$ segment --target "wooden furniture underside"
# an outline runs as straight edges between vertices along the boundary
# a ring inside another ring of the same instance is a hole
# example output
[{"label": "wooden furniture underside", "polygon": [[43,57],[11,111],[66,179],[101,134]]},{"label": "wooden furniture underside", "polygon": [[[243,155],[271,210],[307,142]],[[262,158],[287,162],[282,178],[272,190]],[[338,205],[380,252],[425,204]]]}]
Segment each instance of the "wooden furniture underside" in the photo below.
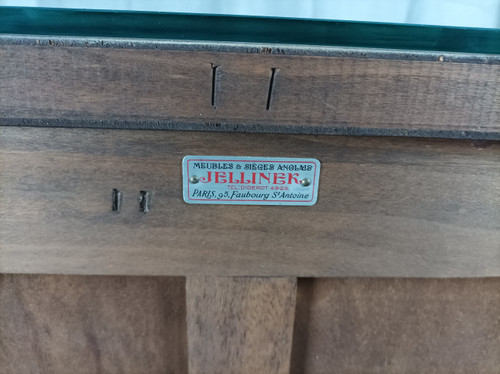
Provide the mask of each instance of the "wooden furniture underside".
[{"label": "wooden furniture underside", "polygon": [[[0,271],[10,273],[50,273],[143,275],[301,276],[310,277],[354,276],[401,277],[491,277],[500,275],[500,189],[500,143],[495,141],[262,134],[240,134],[193,132],[4,127],[0,135],[2,170],[0,229],[2,244]],[[310,207],[269,206],[188,205],[182,201],[181,159],[188,154],[236,156],[240,155],[314,157],[322,162],[318,204]],[[150,212],[144,215],[139,208],[140,191],[152,191]],[[120,214],[111,210],[113,188],[121,191],[123,196]]]},{"label": "wooden furniture underside", "polygon": [[[498,56],[272,46],[249,46],[215,43],[142,42],[125,49],[111,39],[96,40],[38,37],[0,38],[0,273],[0,373],[443,373],[500,373],[500,62]],[[318,203],[312,207],[191,205],[182,202],[181,159],[188,154],[237,156],[314,157],[322,163]],[[139,211],[139,191],[151,191],[151,210],[146,214]],[[111,210],[113,188],[124,195],[120,213]]]},{"label": "wooden furniture underside", "polygon": [[498,312],[500,308],[499,279],[315,278],[305,278],[189,277],[187,281],[181,277],[30,275],[3,275],[0,279],[0,330],[2,334],[0,369],[1,373],[117,373],[340,373],[497,373],[500,366],[500,353]]}]

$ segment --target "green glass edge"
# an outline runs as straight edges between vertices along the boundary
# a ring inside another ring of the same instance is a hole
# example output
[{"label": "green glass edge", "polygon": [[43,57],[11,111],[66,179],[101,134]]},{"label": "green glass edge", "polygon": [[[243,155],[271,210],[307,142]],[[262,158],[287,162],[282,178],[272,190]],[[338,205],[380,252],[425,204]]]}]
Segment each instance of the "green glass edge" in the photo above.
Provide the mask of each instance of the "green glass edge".
[{"label": "green glass edge", "polygon": [[228,42],[275,43],[302,45],[356,47],[493,54],[500,54],[500,29],[467,28],[376,23],[258,17],[203,15],[144,12],[81,10],[22,7],[0,7],[0,34],[10,34],[85,37],[109,37],[174,40],[186,40]]}]

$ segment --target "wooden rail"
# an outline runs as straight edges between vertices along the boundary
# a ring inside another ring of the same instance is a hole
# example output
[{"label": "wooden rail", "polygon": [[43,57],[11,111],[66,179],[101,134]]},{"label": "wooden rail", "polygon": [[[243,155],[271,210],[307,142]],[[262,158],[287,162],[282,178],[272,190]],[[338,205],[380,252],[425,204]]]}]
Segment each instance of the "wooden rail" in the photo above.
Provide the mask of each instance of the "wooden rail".
[{"label": "wooden rail", "polygon": [[124,48],[111,38],[98,47],[94,44],[87,46],[85,40],[43,37],[11,40],[4,36],[0,41],[0,58],[2,62],[0,85],[0,113],[3,125],[200,130],[321,134],[413,136],[500,139],[500,71],[499,56],[491,55],[381,51],[366,49],[356,49],[260,46],[245,47],[230,44],[137,42],[138,48]]},{"label": "wooden rail", "polygon": [[[4,127],[0,134],[0,160],[2,171],[0,201],[1,273],[51,273],[149,275],[350,276],[443,277],[500,276],[498,256],[500,249],[500,143],[495,141],[249,134]],[[191,205],[182,201],[181,161],[186,154],[242,156],[315,157],[322,163],[317,204],[312,207]],[[113,211],[115,188],[122,194],[120,213]],[[151,194],[146,214],[140,201],[141,191]]]}]

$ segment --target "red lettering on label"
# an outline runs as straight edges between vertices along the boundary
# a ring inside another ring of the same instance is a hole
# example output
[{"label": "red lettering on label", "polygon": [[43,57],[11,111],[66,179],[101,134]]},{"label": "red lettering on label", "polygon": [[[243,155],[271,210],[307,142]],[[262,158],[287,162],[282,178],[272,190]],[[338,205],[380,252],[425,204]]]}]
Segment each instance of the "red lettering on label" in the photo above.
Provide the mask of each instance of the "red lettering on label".
[{"label": "red lettering on label", "polygon": [[[215,183],[227,183],[226,174],[227,173],[223,172],[216,171],[215,174]],[[223,179],[218,179],[220,178],[225,178]]]},{"label": "red lettering on label", "polygon": [[299,175],[298,173],[289,173],[288,176],[288,184],[292,184],[292,180],[295,184],[299,184],[300,183],[298,179],[296,177],[300,176]]},{"label": "red lettering on label", "polygon": [[275,184],[285,184],[286,182],[286,177],[285,173],[274,173],[274,177],[273,182]]},{"label": "red lettering on label", "polygon": [[268,173],[266,176],[266,173],[259,173],[259,184],[262,184],[262,179],[267,180],[268,183],[272,182],[271,181],[271,173]]},{"label": "red lettering on label", "polygon": [[245,173],[243,172],[241,172],[241,179],[242,183],[247,184],[249,184],[253,182],[250,180],[245,179]]},{"label": "red lettering on label", "polygon": [[232,184],[251,184],[255,185],[270,184],[278,185],[291,184],[300,184],[300,177],[299,173],[261,173],[254,172],[250,173],[240,172],[239,179],[235,176],[235,172],[208,171],[206,177],[200,177],[200,182],[205,183],[209,183],[211,182],[219,184],[223,184],[227,183]]},{"label": "red lettering on label", "polygon": [[212,180],[212,173],[210,170],[207,174],[207,177],[202,177],[200,178],[200,182],[205,183],[210,183]]},{"label": "red lettering on label", "polygon": [[237,184],[241,182],[238,180],[234,180],[233,177],[233,172],[229,172],[229,183],[233,184]]}]

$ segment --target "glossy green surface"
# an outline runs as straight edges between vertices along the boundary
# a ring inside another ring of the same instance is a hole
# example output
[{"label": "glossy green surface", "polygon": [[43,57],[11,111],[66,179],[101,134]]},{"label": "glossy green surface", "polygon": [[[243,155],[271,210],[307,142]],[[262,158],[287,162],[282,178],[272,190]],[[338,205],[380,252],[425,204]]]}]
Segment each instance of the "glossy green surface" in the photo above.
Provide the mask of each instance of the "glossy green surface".
[{"label": "glossy green surface", "polygon": [[112,37],[185,40],[231,42],[278,43],[302,45],[360,47],[453,52],[500,54],[500,29],[457,28],[453,27],[422,26],[376,23],[305,20],[297,19],[227,16],[111,11],[70,10],[38,8],[0,7],[0,34],[9,34],[90,37]]}]

